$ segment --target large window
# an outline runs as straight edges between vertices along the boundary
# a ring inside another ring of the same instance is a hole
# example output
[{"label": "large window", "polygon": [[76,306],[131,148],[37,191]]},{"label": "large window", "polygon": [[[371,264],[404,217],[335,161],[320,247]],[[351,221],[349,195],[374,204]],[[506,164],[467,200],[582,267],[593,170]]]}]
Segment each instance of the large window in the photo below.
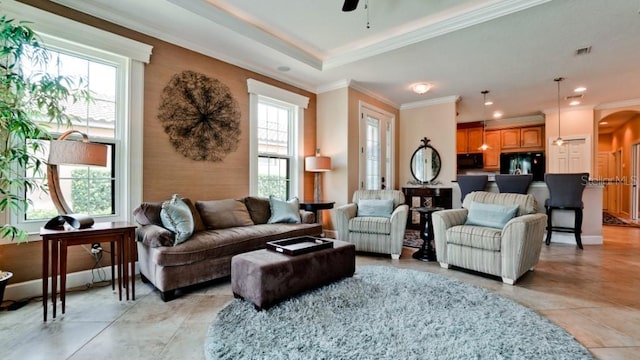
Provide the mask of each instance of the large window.
[{"label": "large window", "polygon": [[295,107],[289,104],[283,103],[264,97],[259,97],[258,104],[258,122],[257,126],[258,142],[258,196],[266,197],[273,195],[283,199],[291,198],[291,180],[294,176],[291,171],[291,166],[295,153],[293,142],[292,130],[294,129]]},{"label": "large window", "polygon": [[[66,75],[82,81],[82,86],[92,92],[94,100],[88,103],[68,104],[67,113],[74,118],[71,127],[49,128],[50,132],[57,137],[70,128],[86,133],[91,141],[106,144],[109,150],[107,167],[82,167],[58,166],[62,189],[65,199],[76,212],[90,213],[98,221],[130,221],[132,209],[142,201],[142,145],[144,78],[144,63],[149,63],[152,47],[148,45],[16,2],[3,2],[3,15],[30,22],[30,27],[37,33],[45,47],[50,50],[50,60],[45,64],[32,64],[23,62],[21,66],[24,71]],[[28,232],[36,233],[48,217],[58,214],[48,194],[35,191],[25,194],[34,204],[26,211],[0,212],[0,221],[10,222]],[[42,183],[46,183],[46,174],[35,174],[24,171],[26,175]],[[48,143],[44,141],[43,152],[35,154],[43,160],[48,159]],[[27,141],[42,141],[42,139],[31,139]]]},{"label": "large window", "polygon": [[301,197],[302,193],[301,181],[303,168],[302,162],[303,136],[303,109],[307,106],[308,98],[272,86],[249,78],[247,83],[251,101],[250,110],[250,125],[251,133],[250,150],[251,154],[250,169],[250,191],[252,195],[267,197],[273,195],[282,199],[288,199],[295,196]]},{"label": "large window", "polygon": [[[119,140],[116,129],[124,121],[119,110],[121,106],[118,94],[123,91],[117,80],[123,68],[122,59],[110,56],[94,57],[89,50],[85,53],[73,52],[59,48],[49,47],[49,61],[45,64],[22,62],[23,71],[37,77],[46,74],[54,76],[64,76],[74,80],[74,87],[80,86],[90,91],[93,98],[90,102],[66,103],[66,113],[72,118],[72,125],[50,128],[55,137],[67,130],[77,130],[87,135],[91,141],[107,144],[111,155],[106,168],[74,166],[58,166],[61,188],[63,195],[74,212],[88,214],[94,217],[115,215],[117,194],[116,181],[122,174],[116,165],[115,155]],[[36,188],[26,192],[26,198],[31,199],[31,204],[21,220],[26,221],[41,220],[50,218],[58,213],[48,194]],[[41,183],[47,183],[46,173],[29,173],[25,175]],[[45,163],[48,157],[48,147],[45,141],[42,148],[43,152],[33,153]],[[45,121],[43,125],[48,128],[52,125]],[[42,141],[39,139],[32,139],[28,141]]]}]

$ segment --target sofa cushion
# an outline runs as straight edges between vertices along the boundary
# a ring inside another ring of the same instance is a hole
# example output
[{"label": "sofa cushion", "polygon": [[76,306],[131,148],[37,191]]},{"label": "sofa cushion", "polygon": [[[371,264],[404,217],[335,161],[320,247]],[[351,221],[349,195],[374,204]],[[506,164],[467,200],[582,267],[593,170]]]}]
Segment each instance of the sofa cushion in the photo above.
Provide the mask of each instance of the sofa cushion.
[{"label": "sofa cushion", "polygon": [[299,206],[299,201],[297,197],[295,197],[287,201],[281,200],[273,196],[270,196],[269,199],[271,216],[268,221],[268,223],[301,223],[300,215]]},{"label": "sofa cushion", "polygon": [[266,224],[271,216],[269,199],[265,197],[259,197],[249,196],[244,198],[244,201],[248,211],[254,224]]},{"label": "sofa cushion", "polygon": [[134,219],[138,224],[143,225],[152,225],[163,226],[160,214],[162,207],[162,202],[144,202],[133,211]]},{"label": "sofa cushion", "polygon": [[358,201],[357,216],[360,217],[390,217],[393,211],[393,199],[382,200],[380,199],[362,199]]},{"label": "sofa cushion", "polygon": [[[134,219],[139,225],[152,225],[163,226],[160,214],[162,207],[162,202],[144,202],[133,211]],[[191,211],[194,222],[194,232],[201,231],[206,229],[199,214],[192,201],[186,197],[182,199],[188,206]]]},{"label": "sofa cushion", "polygon": [[373,234],[383,234],[387,235],[391,233],[391,222],[389,218],[381,217],[355,217],[350,219],[348,224],[348,228],[350,232],[366,233]]},{"label": "sofa cushion", "polygon": [[163,227],[175,233],[175,239],[173,245],[176,245],[189,239],[194,231],[194,222],[191,210],[187,204],[175,193],[171,199],[162,203],[162,209],[160,215],[163,225]]},{"label": "sofa cushion", "polygon": [[476,202],[471,202],[466,220],[465,225],[472,225],[483,226],[501,229],[516,215],[519,206],[518,204],[510,205],[501,205]]},{"label": "sofa cushion", "polygon": [[243,200],[225,199],[223,200],[197,201],[196,206],[207,229],[221,229],[254,225]]},{"label": "sofa cushion", "polygon": [[190,240],[174,247],[158,247],[152,249],[152,261],[160,266],[176,266],[189,264],[213,258],[220,258],[258,249],[264,248],[266,242],[269,241],[301,236],[319,236],[322,231],[321,224],[261,224],[259,225],[204,231],[194,234]]},{"label": "sofa cushion", "polygon": [[502,234],[500,229],[479,226],[467,225],[461,225],[449,228],[446,232],[446,238],[447,244],[452,244],[493,251],[501,251],[501,240]]}]

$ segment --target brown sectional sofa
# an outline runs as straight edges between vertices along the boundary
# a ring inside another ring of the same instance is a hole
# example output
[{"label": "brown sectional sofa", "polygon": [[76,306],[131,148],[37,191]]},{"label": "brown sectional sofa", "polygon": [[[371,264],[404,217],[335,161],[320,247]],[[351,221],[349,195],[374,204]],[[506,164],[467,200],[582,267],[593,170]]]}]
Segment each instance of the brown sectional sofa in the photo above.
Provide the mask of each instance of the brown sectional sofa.
[{"label": "brown sectional sofa", "polygon": [[322,229],[321,225],[316,223],[312,213],[300,209],[302,223],[281,223],[269,224],[270,212],[269,199],[249,196],[241,199],[231,199],[195,202],[195,207],[188,199],[184,199],[192,210],[196,230],[187,241],[173,246],[174,233],[163,227],[160,215],[162,202],[145,202],[133,211],[139,227],[136,231],[138,258],[142,280],[150,282],[159,290],[163,300],[168,301],[174,298],[176,289],[231,275],[231,259],[234,255],[263,248],[268,241],[300,236],[320,236]]}]

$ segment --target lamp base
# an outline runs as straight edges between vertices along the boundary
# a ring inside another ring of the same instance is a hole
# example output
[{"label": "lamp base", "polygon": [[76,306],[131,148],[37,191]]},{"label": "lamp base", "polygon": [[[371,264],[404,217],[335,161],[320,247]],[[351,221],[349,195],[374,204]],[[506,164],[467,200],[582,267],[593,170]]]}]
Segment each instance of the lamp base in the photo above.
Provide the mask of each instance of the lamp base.
[{"label": "lamp base", "polygon": [[320,202],[322,198],[321,183],[320,172],[316,172],[314,175],[314,202]]}]

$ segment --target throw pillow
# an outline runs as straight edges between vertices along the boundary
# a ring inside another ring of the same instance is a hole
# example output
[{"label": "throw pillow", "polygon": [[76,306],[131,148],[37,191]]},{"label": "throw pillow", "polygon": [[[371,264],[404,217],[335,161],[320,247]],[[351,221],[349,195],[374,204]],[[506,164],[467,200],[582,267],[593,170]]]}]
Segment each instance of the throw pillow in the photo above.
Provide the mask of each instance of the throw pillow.
[{"label": "throw pillow", "polygon": [[299,201],[297,197],[295,197],[287,201],[281,200],[271,195],[269,199],[271,213],[271,217],[269,218],[268,223],[301,223],[299,208]]},{"label": "throw pillow", "polygon": [[164,227],[175,234],[174,246],[186,241],[194,233],[194,220],[189,206],[176,194],[174,194],[171,200],[163,202],[160,214],[162,221]]},{"label": "throw pillow", "polygon": [[264,197],[259,197],[249,196],[244,199],[245,200],[245,204],[254,223],[255,224],[266,224],[270,217],[270,203],[268,198]]},{"label": "throw pillow", "polygon": [[391,199],[386,200],[372,199],[363,199],[358,201],[357,212],[357,217],[390,217],[393,211],[393,200]]},{"label": "throw pillow", "polygon": [[221,229],[254,225],[246,206],[242,200],[229,199],[219,200],[197,201],[196,206],[201,216],[203,221],[208,229]]},{"label": "throw pillow", "polygon": [[476,202],[472,202],[470,206],[465,224],[468,225],[475,225],[503,229],[507,222],[514,218],[518,210],[518,204],[512,205],[503,205],[491,204]]}]

